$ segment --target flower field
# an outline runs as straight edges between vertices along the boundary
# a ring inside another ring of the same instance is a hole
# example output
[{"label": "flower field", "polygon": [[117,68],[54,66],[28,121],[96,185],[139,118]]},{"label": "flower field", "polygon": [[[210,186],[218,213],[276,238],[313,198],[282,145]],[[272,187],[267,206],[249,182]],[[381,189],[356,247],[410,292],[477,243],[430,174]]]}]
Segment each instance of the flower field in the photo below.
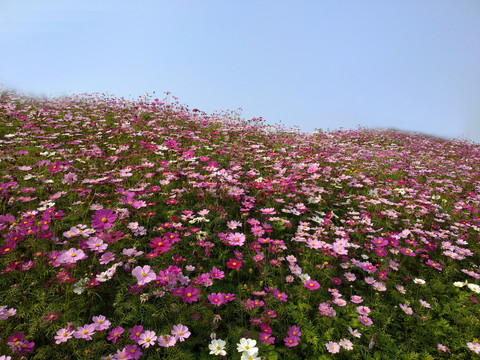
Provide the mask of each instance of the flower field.
[{"label": "flower field", "polygon": [[480,352],[480,242],[480,145],[458,140],[448,140],[397,131],[359,129],[308,134],[278,126],[266,125],[261,118],[244,121],[234,112],[207,114],[180,104],[174,96],[160,100],[144,96],[135,101],[98,94],[53,98],[32,98],[4,90],[0,95],[0,359],[231,359],[235,360],[374,359],[475,359]]}]

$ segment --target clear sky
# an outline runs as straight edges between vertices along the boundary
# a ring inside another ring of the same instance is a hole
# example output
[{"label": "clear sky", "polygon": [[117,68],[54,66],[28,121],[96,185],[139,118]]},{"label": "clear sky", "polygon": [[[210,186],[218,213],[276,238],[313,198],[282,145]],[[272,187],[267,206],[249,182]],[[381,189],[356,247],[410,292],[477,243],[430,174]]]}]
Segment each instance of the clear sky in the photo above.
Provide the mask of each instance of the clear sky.
[{"label": "clear sky", "polygon": [[183,104],[206,111],[242,109],[242,118],[262,117],[269,123],[281,123],[289,127],[299,125],[304,132],[311,132],[315,129],[354,129],[359,126],[403,129],[447,137],[460,137],[480,141],[480,0],[245,0],[86,0],[78,1],[56,0],[0,0],[0,84],[2,88],[13,89],[25,94],[54,95],[88,92],[105,92],[119,97],[132,98],[148,93],[160,98],[168,91]]}]

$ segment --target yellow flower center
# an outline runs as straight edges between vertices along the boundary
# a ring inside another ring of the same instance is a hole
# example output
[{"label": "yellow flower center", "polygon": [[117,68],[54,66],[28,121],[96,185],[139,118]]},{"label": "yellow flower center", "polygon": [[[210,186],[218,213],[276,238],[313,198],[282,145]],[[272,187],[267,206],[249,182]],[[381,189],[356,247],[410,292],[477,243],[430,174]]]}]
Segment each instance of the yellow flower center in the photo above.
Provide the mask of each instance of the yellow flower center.
[{"label": "yellow flower center", "polygon": [[100,220],[104,223],[108,222],[107,221],[107,219],[105,217]]}]

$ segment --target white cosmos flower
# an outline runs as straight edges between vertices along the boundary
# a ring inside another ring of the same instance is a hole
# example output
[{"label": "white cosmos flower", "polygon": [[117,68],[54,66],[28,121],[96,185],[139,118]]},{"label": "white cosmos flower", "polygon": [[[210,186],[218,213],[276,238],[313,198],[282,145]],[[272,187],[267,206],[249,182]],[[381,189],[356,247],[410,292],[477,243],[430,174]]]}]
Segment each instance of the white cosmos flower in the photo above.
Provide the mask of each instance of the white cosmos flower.
[{"label": "white cosmos flower", "polygon": [[468,284],[468,282],[466,281],[464,282],[454,282],[453,285],[457,287],[462,287]]},{"label": "white cosmos flower", "polygon": [[470,289],[471,290],[475,292],[476,293],[480,293],[480,286],[476,284],[469,284],[471,283],[467,284],[467,285]]},{"label": "white cosmos flower", "polygon": [[210,354],[215,355],[219,355],[224,356],[226,355],[226,351],[224,350],[226,343],[224,340],[218,339],[213,339],[209,345]]},{"label": "white cosmos flower", "polygon": [[425,280],[417,278],[416,277],[413,281],[417,284],[425,284]]},{"label": "white cosmos flower", "polygon": [[255,356],[258,352],[258,348],[254,346],[256,345],[256,340],[244,338],[241,338],[239,343],[237,343],[237,350],[240,352],[244,353],[248,353],[248,355]]}]

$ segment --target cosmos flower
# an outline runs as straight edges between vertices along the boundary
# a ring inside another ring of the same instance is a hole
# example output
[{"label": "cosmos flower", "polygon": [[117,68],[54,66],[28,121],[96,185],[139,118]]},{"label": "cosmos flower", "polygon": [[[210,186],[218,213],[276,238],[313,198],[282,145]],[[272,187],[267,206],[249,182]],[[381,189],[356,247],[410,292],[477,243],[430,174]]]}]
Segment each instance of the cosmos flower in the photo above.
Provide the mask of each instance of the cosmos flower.
[{"label": "cosmos flower", "polygon": [[227,343],[223,340],[219,339],[213,339],[209,345],[208,347],[210,351],[210,354],[215,355],[225,356],[226,354],[225,348],[226,344]]},{"label": "cosmos flower", "polygon": [[113,210],[109,209],[101,209],[96,211],[96,212],[92,217],[92,221],[91,226],[97,230],[98,231],[103,231],[104,229],[108,229],[114,226],[114,223],[118,216],[118,215],[113,212]]}]

